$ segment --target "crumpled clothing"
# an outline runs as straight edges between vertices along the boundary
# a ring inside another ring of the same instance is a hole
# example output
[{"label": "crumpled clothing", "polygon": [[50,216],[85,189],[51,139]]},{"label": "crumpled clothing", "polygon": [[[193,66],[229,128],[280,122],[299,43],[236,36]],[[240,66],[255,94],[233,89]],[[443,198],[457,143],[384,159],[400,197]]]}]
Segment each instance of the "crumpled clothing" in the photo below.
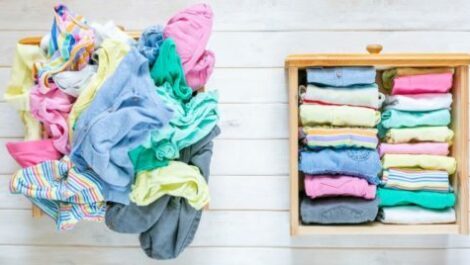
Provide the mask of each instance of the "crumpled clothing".
[{"label": "crumpled clothing", "polygon": [[166,39],[163,44],[156,62],[152,69],[153,76],[157,89],[157,93],[163,100],[166,106],[174,110],[174,116],[170,121],[169,125],[159,130],[153,131],[149,140],[129,153],[136,172],[144,170],[148,170],[167,165],[169,160],[173,160],[178,158],[180,150],[195,143],[204,137],[215,127],[218,120],[218,95],[216,91],[200,93],[191,98],[191,90],[186,84],[178,55],[174,43],[171,39]]},{"label": "crumpled clothing", "polygon": [[142,171],[137,175],[130,194],[130,200],[140,206],[144,206],[149,205],[163,196],[168,195],[176,197],[180,197],[186,199],[191,206],[198,210],[202,209],[209,201],[209,189],[205,180],[197,167],[189,165],[185,163],[171,160],[167,166],[154,169],[150,171]]},{"label": "crumpled clothing", "polygon": [[104,217],[106,206],[102,192],[103,187],[97,175],[91,170],[80,171],[75,168],[68,157],[65,157],[61,160],[54,160],[43,162],[37,165],[25,168],[19,171],[12,176],[10,183],[10,189],[12,193],[20,193],[26,196],[49,216],[56,221],[57,230],[68,230],[72,228],[81,220],[102,221]]},{"label": "crumpled clothing", "polygon": [[64,71],[53,75],[52,77],[55,83],[59,89],[63,91],[64,93],[74,97],[78,97],[83,90],[89,83],[94,74],[96,73],[98,66],[90,64],[78,71]]},{"label": "crumpled clothing", "polygon": [[71,159],[79,169],[84,170],[90,167],[95,171],[106,184],[107,188],[105,195],[106,200],[128,204],[130,187],[134,179],[134,169],[127,153],[149,138],[150,132],[161,128],[168,124],[172,114],[172,110],[166,107],[164,103],[154,90],[155,88],[149,74],[148,61],[133,47],[130,52],[126,55],[114,72],[104,83],[87,110],[82,113],[76,124],[75,134],[73,140],[73,148],[71,154]]},{"label": "crumpled clothing", "polygon": [[70,111],[75,100],[75,98],[64,93],[51,82],[51,88],[46,92],[44,94],[39,85],[33,87],[30,93],[30,107],[32,116],[43,123],[47,136],[53,139],[54,146],[61,154],[69,154],[70,150],[70,144],[68,140],[68,130],[67,119]]},{"label": "crumpled clothing", "polygon": [[97,93],[107,79],[112,75],[119,64],[129,51],[130,50],[130,46],[121,42],[111,39],[107,39],[102,42],[101,48],[96,51],[96,55],[98,63],[98,68],[96,74],[92,77],[90,81],[80,94],[73,106],[68,117],[69,135],[69,139],[72,140],[73,136],[73,131],[76,121],[82,112],[86,110],[91,104]]},{"label": "crumpled clothing", "polygon": [[[140,243],[142,248],[149,257],[160,259],[168,259],[177,257],[191,242],[197,230],[202,213],[202,210],[197,210],[190,205],[186,199],[166,195],[147,206],[138,206],[131,202],[128,206],[117,203],[111,203],[108,208],[106,214],[106,224],[111,230],[122,233],[141,233],[140,238]],[[210,165],[212,154],[213,144],[212,140],[220,134],[220,129],[216,126],[209,134],[194,144],[181,150],[180,154],[179,161],[198,167],[201,173],[207,181],[210,174]]]},{"label": "crumpled clothing", "polygon": [[29,91],[35,85],[36,70],[34,66],[35,62],[41,62],[46,60],[46,56],[38,46],[34,45],[29,45],[17,44],[9,82],[4,95],[4,99],[19,111],[29,111]]},{"label": "crumpled clothing", "polygon": [[61,153],[57,151],[51,139],[45,139],[43,140],[37,140],[14,142],[7,142],[6,147],[9,153],[22,168],[33,166],[42,162],[50,160],[57,160],[62,157]]},{"label": "crumpled clothing", "polygon": [[205,50],[211,33],[213,21],[213,13],[209,5],[203,4],[196,4],[174,15],[167,23],[164,30],[164,38],[171,38],[175,41],[178,53],[181,57],[183,67],[187,80],[188,84],[193,90],[197,90],[204,85],[212,72],[215,62],[213,53]]},{"label": "crumpled clothing", "polygon": [[160,48],[163,43],[164,39],[163,34],[163,27],[158,25],[152,26],[145,29],[142,33],[137,44],[137,48],[142,55],[148,59],[150,68],[152,68],[158,57]]},{"label": "crumpled clothing", "polygon": [[74,71],[79,70],[87,65],[94,50],[94,32],[92,28],[88,26],[86,19],[83,16],[74,14],[64,4],[57,4],[54,8],[54,19],[51,31],[51,37],[49,42],[48,53],[50,58],[46,63],[38,65],[39,75],[39,87],[41,92],[45,93],[54,88],[50,82],[49,77],[54,74],[66,70],[70,70]]}]

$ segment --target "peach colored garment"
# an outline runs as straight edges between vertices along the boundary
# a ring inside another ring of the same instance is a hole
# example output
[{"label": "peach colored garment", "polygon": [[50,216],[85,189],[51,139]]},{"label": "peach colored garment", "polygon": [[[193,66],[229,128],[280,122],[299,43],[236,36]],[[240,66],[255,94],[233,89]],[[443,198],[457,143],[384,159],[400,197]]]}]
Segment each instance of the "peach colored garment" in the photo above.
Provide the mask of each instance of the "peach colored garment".
[{"label": "peach colored garment", "polygon": [[425,143],[414,143],[406,144],[408,143],[400,144],[393,144],[381,143],[379,146],[379,153],[381,157],[385,154],[420,154],[437,155],[441,155],[445,156],[449,154],[449,143],[429,143],[423,142]]},{"label": "peach colored garment", "polygon": [[311,198],[323,197],[340,196],[347,196],[360,197],[366,199],[374,199],[376,194],[376,186],[370,184],[364,179],[348,176],[341,176],[319,175],[314,176],[310,175],[306,175],[304,181],[306,194]]},{"label": "peach colored garment", "polygon": [[441,74],[431,74],[410,76],[406,76],[395,78],[392,90],[392,95],[403,94],[408,94],[431,93],[445,93],[449,91],[452,86],[453,75],[450,73],[443,73]]}]

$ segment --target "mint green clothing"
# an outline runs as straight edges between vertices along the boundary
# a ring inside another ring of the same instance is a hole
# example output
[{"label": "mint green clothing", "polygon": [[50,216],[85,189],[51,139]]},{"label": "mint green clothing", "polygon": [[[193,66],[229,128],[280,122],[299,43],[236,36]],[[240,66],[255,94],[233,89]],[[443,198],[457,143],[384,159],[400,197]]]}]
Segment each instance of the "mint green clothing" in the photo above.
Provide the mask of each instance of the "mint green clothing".
[{"label": "mint green clothing", "polygon": [[420,191],[411,191],[395,189],[378,188],[377,195],[380,199],[379,207],[406,205],[417,205],[425,208],[434,209],[444,209],[455,205],[456,198],[454,193],[444,192]]},{"label": "mint green clothing", "polygon": [[450,124],[451,118],[450,111],[447,109],[442,109],[433,111],[415,112],[411,112],[392,109],[383,112],[381,120],[381,126],[386,129],[393,128],[409,128],[423,126],[446,126]]},{"label": "mint green clothing", "polygon": [[168,165],[169,160],[178,159],[180,150],[197,142],[209,134],[216,125],[219,117],[218,112],[218,95],[217,91],[211,91],[197,94],[191,98],[192,89],[187,86],[184,76],[179,55],[177,54],[175,45],[172,39],[169,38],[164,41],[160,50],[159,55],[151,71],[151,75],[156,85],[156,92],[164,102],[166,106],[173,110],[173,117],[170,121],[169,125],[163,128],[152,132],[149,140],[145,143],[130,151],[129,155],[134,167],[134,170],[138,173],[145,170],[149,170]]}]

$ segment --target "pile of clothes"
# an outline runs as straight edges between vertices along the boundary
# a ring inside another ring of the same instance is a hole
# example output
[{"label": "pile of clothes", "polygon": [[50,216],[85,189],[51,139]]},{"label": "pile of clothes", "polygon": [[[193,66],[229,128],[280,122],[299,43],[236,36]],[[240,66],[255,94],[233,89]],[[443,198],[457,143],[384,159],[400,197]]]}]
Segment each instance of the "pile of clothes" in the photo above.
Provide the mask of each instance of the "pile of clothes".
[{"label": "pile of clothes", "polygon": [[377,147],[379,140],[376,126],[380,121],[380,114],[378,110],[382,104],[384,97],[379,91],[376,81],[376,70],[372,67],[334,67],[330,68],[313,68],[307,69],[307,87],[301,87],[301,100],[299,109],[301,123],[300,134],[301,144],[300,153],[299,170],[303,172],[305,193],[302,197],[300,207],[301,221],[306,224],[356,224],[374,221],[377,215],[379,202],[376,196],[377,186],[380,181],[378,177],[381,171],[381,164]]},{"label": "pile of clothes", "polygon": [[384,169],[378,195],[381,207],[378,218],[382,223],[413,224],[452,223],[456,220],[454,208],[456,197],[449,182],[449,178],[456,170],[456,159],[448,156],[454,132],[448,127],[451,122],[451,112],[452,96],[449,92],[453,83],[453,68],[396,68],[384,71],[382,76],[383,86],[390,94],[385,99],[380,127],[384,140],[379,147]]},{"label": "pile of clothes", "polygon": [[105,221],[110,229],[118,232],[140,234],[141,246],[149,257],[164,259],[177,257],[190,243],[197,229],[203,208],[209,201],[208,179],[214,138],[221,133],[218,127],[218,96],[216,91],[202,91],[214,68],[215,54],[205,48],[212,31],[213,15],[211,8],[204,4],[194,5],[176,14],[163,26],[153,26],[146,29],[137,41],[111,22],[104,24],[90,23],[82,16],[73,13],[66,6],[59,4],[54,7],[54,17],[50,33],[42,38],[40,45],[18,44],[5,99],[17,109],[25,126],[25,141],[7,143],[7,150],[22,168],[12,176],[10,184],[11,192],[24,195],[55,221],[58,230],[72,229],[80,220]]}]

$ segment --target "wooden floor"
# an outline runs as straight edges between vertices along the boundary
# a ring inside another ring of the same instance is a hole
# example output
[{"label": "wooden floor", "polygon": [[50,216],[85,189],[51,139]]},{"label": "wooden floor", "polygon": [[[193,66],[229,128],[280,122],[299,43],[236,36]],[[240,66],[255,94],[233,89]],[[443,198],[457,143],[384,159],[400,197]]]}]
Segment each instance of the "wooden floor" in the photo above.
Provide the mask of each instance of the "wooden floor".
[{"label": "wooden floor", "polygon": [[[287,94],[283,63],[285,56],[291,53],[322,52],[362,52],[367,43],[383,43],[384,52],[470,52],[470,1],[443,1],[365,0],[344,1],[334,0],[306,0],[208,1],[213,6],[216,16],[210,47],[217,55],[216,68],[207,88],[219,90],[222,134],[216,141],[210,184],[212,199],[209,210],[205,212],[200,228],[192,245],[179,259],[162,263],[183,265],[266,264],[274,265],[297,264],[453,264],[468,264],[470,259],[470,237],[433,235],[401,236],[397,235],[305,236],[293,238],[289,237]],[[31,219],[30,203],[22,197],[10,195],[8,191],[8,178],[18,167],[7,154],[3,142],[22,139],[23,131],[17,113],[0,99],[0,265],[97,264],[160,264],[145,256],[138,246],[137,236],[119,234],[109,231],[104,224],[82,223],[73,231],[58,234],[49,218]],[[52,20],[52,5],[56,1],[0,0],[0,91],[2,95],[9,76],[14,46],[19,37],[46,33]],[[111,19],[130,30],[140,30],[149,25],[165,22],[170,15],[194,1],[177,0],[173,1],[125,0],[105,1],[78,0],[65,2],[76,12],[101,22]]]}]

